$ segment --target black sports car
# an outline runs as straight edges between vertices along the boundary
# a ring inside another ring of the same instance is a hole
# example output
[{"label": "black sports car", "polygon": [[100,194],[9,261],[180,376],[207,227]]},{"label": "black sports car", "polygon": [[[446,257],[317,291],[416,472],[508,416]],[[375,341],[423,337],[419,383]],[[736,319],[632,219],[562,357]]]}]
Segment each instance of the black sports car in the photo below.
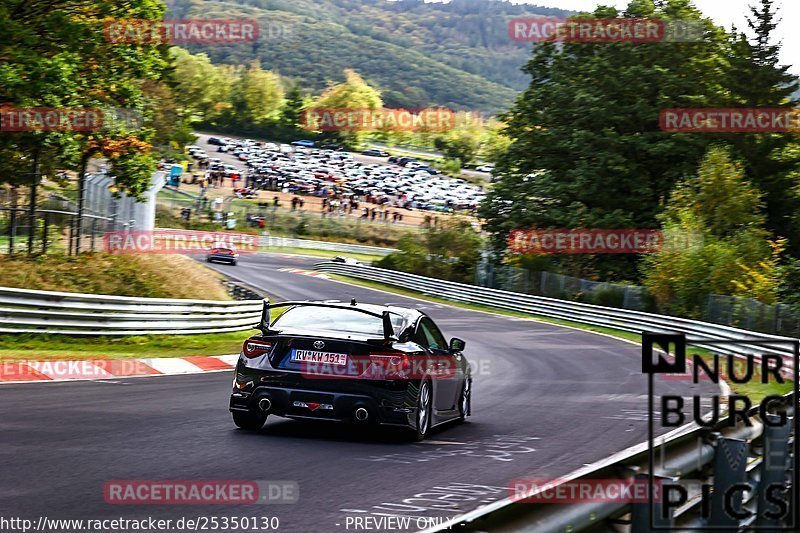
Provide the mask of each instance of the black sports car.
[{"label": "black sports car", "polygon": [[[358,303],[353,299],[350,304],[339,302],[286,302],[275,304],[265,301],[261,321],[257,327],[262,333],[246,340],[237,364],[230,403],[234,424],[246,430],[260,430],[269,415],[297,418],[404,426],[408,428],[417,440],[423,440],[434,426],[452,420],[463,420],[470,414],[472,385],[469,364],[463,355],[464,341],[453,337],[448,344],[438,327],[426,314],[414,309]],[[288,308],[271,323],[270,311],[276,308]]]}]

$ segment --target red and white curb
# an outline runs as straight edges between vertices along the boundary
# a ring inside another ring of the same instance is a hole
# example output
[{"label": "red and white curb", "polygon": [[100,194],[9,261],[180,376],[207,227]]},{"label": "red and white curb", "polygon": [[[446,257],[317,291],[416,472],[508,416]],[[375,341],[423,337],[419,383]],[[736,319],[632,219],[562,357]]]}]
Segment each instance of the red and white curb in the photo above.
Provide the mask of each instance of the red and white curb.
[{"label": "red and white curb", "polygon": [[162,358],[54,361],[8,361],[0,362],[0,384],[19,383],[90,380],[151,376],[191,374],[232,370],[235,366],[239,356],[235,354],[218,356],[199,356],[176,358]]},{"label": "red and white curb", "polygon": [[304,269],[296,268],[286,267],[277,269],[277,271],[297,274],[325,279],[329,279],[329,276],[323,273]]}]

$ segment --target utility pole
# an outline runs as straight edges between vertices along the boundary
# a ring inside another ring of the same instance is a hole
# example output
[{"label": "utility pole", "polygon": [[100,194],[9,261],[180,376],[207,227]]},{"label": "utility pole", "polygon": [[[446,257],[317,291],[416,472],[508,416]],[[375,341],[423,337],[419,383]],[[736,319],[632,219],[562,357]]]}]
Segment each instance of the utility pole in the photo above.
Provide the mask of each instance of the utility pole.
[{"label": "utility pole", "polygon": [[34,160],[33,165],[28,217],[29,221],[28,250],[28,255],[33,255],[36,226],[36,204],[38,183],[40,179],[39,166],[41,146],[37,145],[34,152]]},{"label": "utility pole", "polygon": [[74,247],[75,255],[79,255],[80,251],[82,231],[82,223],[85,198],[85,177],[89,156],[88,152],[82,156],[80,169],[78,177],[78,184],[79,188],[78,197],[78,214],[76,235],[77,234],[76,242]]}]

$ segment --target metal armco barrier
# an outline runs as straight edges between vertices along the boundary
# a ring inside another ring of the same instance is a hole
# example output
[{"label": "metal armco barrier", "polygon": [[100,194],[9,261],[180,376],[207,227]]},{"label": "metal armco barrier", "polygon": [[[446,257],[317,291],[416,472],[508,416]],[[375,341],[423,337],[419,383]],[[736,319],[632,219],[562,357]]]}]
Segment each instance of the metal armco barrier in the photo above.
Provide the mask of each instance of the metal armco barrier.
[{"label": "metal armco barrier", "polygon": [[[655,439],[654,454],[657,459],[653,473],[665,485],[685,484],[698,487],[684,505],[662,517],[660,504],[654,503],[652,517],[650,502],[602,501],[571,503],[547,503],[542,500],[545,488],[521,492],[528,501],[522,501],[510,485],[508,497],[454,518],[426,531],[536,532],[619,531],[641,532],[689,529],[713,531],[744,531],[755,527],[767,531],[787,530],[786,525],[764,518],[764,510],[775,511],[774,504],[767,500],[763,488],[777,484],[790,487],[789,470],[798,466],[792,450],[795,442],[791,430],[794,425],[794,394],[787,394],[780,410],[789,417],[790,423],[772,427],[761,419],[757,407],[749,409],[745,422],[730,427],[724,420],[710,428],[702,428],[693,422]],[[769,353],[780,355],[786,363],[793,361],[797,340],[680,318],[553,299],[451,282],[372,267],[328,262],[316,264],[317,270],[386,284],[460,302],[633,332],[683,333],[694,339],[690,344],[737,356]],[[643,443],[560,478],[557,483],[591,484],[593,480],[614,480],[625,483],[640,483],[648,478],[649,444]],[[735,520],[723,509],[722,492],[737,483],[750,485],[736,508],[747,515]],[[705,505],[698,489],[703,485],[710,489]],[[740,341],[733,345],[703,344],[703,340],[709,343],[722,340]],[[770,421],[779,414],[766,414]],[[788,501],[793,502],[795,497],[790,491]],[[800,511],[790,504],[795,514]]]},{"label": "metal armco barrier", "polygon": [[36,333],[98,336],[102,335],[195,334],[241,331],[251,329],[260,319],[262,300],[226,301],[127,297],[33,290],[12,288],[0,288],[0,333]]},{"label": "metal armco barrier", "polygon": [[[373,267],[329,262],[321,262],[314,265],[317,270],[396,286],[455,301],[504,310],[526,313],[551,318],[637,333],[644,331],[671,333],[685,333],[695,338],[705,338],[711,340],[727,340],[750,339],[785,341],[785,337],[757,333],[732,327],[682,318],[555,299],[447,281]],[[714,346],[695,343],[699,347],[712,348],[723,354],[745,355],[749,353],[772,353],[790,357],[793,353],[784,345],[777,343],[773,345],[768,344],[727,346]]]},{"label": "metal armco barrier", "polygon": [[[793,459],[790,443],[789,423],[777,428],[765,426],[753,415],[751,428],[743,424],[729,429],[681,428],[664,437],[664,442],[653,448],[657,459],[654,480],[661,486],[690,482],[697,485],[698,489],[685,505],[663,517],[659,503],[653,506],[653,521],[656,528],[651,527],[650,502],[638,499],[633,503],[618,501],[598,501],[566,504],[546,502],[546,488],[530,491],[523,483],[521,495],[515,497],[513,484],[509,486],[509,496],[451,520],[427,531],[525,532],[538,533],[593,531],[622,531],[639,532],[692,530],[733,532],[746,530],[773,505],[766,501],[760,487],[786,483]],[[563,477],[558,481],[574,486],[593,486],[592,481],[616,480],[625,484],[640,484],[640,494],[648,480],[648,452],[646,443],[626,450],[594,465],[590,465]],[[720,495],[734,483],[746,483],[751,487],[738,508],[749,513],[748,518],[733,523],[722,507]],[[712,489],[707,518],[702,518],[703,504],[699,494],[699,485],[706,485]],[[769,531],[779,531],[778,523],[766,523],[760,518],[758,526]],[[783,465],[783,470],[769,466]],[[523,496],[537,501],[523,501]],[[764,453],[765,446],[769,446],[769,454]]]}]

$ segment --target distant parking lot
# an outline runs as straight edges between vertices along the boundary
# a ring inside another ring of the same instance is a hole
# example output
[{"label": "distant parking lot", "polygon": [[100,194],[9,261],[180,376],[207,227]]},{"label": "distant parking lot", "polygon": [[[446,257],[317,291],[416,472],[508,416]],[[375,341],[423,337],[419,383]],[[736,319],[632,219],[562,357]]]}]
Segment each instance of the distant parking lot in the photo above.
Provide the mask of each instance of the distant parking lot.
[{"label": "distant parking lot", "polygon": [[[192,151],[196,160],[209,160],[212,169],[226,170],[233,175],[237,169],[245,177],[238,182],[239,187],[254,190],[276,190],[281,192],[331,197],[337,200],[365,202],[386,208],[417,209],[433,212],[461,212],[472,215],[485,194],[482,189],[461,179],[432,174],[435,170],[420,162],[411,160],[401,160],[396,164],[390,164],[388,158],[319,149],[267,143],[202,134],[198,134],[199,139]],[[223,152],[218,151],[220,147],[217,141],[222,142]],[[208,144],[211,138],[217,144]]]}]

